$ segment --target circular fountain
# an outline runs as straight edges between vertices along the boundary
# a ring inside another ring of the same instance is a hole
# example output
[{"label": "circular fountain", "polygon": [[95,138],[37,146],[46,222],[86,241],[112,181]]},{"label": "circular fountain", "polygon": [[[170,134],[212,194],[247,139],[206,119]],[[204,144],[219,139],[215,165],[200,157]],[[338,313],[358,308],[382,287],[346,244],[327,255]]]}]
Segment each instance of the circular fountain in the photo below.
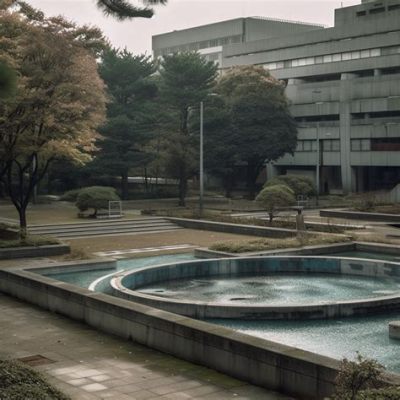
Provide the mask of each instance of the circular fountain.
[{"label": "circular fountain", "polygon": [[321,319],[365,315],[400,310],[400,265],[384,261],[349,258],[327,257],[274,256],[270,257],[235,258],[184,262],[144,268],[120,274],[112,279],[111,284],[114,295],[168,311],[196,318],[265,319]]}]

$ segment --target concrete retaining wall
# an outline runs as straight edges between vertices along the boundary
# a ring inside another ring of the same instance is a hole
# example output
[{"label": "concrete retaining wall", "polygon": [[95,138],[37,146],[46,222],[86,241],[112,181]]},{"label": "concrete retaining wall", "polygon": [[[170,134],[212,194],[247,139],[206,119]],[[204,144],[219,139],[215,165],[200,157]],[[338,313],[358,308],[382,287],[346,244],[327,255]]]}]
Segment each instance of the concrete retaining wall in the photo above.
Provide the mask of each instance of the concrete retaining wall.
[{"label": "concrete retaining wall", "polygon": [[201,220],[197,220],[181,218],[173,218],[169,217],[168,220],[188,229],[196,229],[229,233],[257,236],[266,237],[284,238],[296,236],[297,232],[296,230],[281,228],[264,227],[251,225],[247,225],[228,223]]},{"label": "concrete retaining wall", "polygon": [[35,246],[12,248],[6,248],[0,249],[0,259],[12,259],[30,257],[44,257],[61,255],[70,253],[70,246],[65,244],[56,244],[54,245],[49,245],[34,247]]},{"label": "concrete retaining wall", "polygon": [[4,271],[0,272],[0,290],[6,293],[44,308],[83,322],[99,330],[132,340],[189,361],[209,367],[250,383],[286,393],[302,399],[322,399],[332,393],[339,363],[335,360],[298,349],[238,333],[226,328],[191,319],[120,299],[82,289],[26,271]]},{"label": "concrete retaining wall", "polygon": [[341,218],[359,220],[369,221],[390,222],[396,222],[400,223],[400,214],[392,214],[374,213],[353,211],[337,210],[320,210],[320,217],[337,218]]},{"label": "concrete retaining wall", "polygon": [[[218,258],[250,256],[259,256],[282,255],[318,255],[322,254],[325,255],[330,254],[334,256],[336,254],[334,253],[351,251],[356,249],[356,244],[353,242],[345,242],[341,243],[325,245],[307,246],[299,248],[290,248],[242,253],[231,253],[213,250],[206,248],[195,248],[194,255],[199,258]],[[399,250],[399,255],[400,253],[400,247]]]}]

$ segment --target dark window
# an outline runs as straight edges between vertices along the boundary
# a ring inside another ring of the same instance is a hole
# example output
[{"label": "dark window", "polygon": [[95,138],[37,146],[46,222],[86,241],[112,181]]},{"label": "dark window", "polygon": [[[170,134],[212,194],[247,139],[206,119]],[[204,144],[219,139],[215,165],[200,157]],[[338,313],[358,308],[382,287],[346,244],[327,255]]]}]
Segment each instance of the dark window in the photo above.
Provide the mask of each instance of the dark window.
[{"label": "dark window", "polygon": [[360,16],[365,16],[366,15],[366,11],[360,11],[355,14],[359,17]]},{"label": "dark window", "polygon": [[385,8],[383,7],[378,7],[380,8],[375,8],[370,10],[369,12],[370,14],[374,14],[381,13],[385,11]]},{"label": "dark window", "polygon": [[372,139],[371,140],[371,151],[400,151],[400,138],[374,138]]},{"label": "dark window", "polygon": [[394,5],[390,5],[388,6],[388,10],[391,11],[400,9],[400,4],[396,4]]}]

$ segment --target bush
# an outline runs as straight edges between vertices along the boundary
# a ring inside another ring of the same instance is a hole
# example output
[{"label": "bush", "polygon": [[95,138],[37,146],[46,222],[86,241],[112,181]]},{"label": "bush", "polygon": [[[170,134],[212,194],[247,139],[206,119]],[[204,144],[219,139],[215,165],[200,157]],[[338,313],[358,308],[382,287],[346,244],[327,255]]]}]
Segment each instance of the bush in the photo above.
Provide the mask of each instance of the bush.
[{"label": "bush", "polygon": [[399,400],[400,398],[400,388],[398,387],[391,387],[387,388],[377,389],[372,389],[360,392],[356,397],[356,400]]},{"label": "bush", "polygon": [[[342,360],[340,370],[336,378],[336,392],[334,398],[336,400],[354,400],[363,399],[359,396],[369,395],[370,389],[376,389],[380,383],[380,378],[385,368],[375,360],[362,357],[358,352],[355,361],[351,361],[346,358]],[[369,397],[364,397],[365,399],[369,399]]]},{"label": "bush", "polygon": [[287,186],[285,185],[277,185],[264,188],[258,195],[255,200],[263,206],[267,210],[269,217],[271,223],[278,210],[278,208],[292,206],[295,202],[294,192]]},{"label": "bush", "polygon": [[115,189],[111,187],[94,186],[81,189],[79,193],[76,201],[76,205],[81,212],[85,211],[92,208],[94,212],[92,216],[96,217],[98,210],[108,208],[109,201],[119,201],[120,199],[117,194]]},{"label": "bush", "polygon": [[350,239],[343,237],[327,235],[320,235],[318,236],[308,235],[303,238],[282,238],[284,239],[273,238],[257,239],[246,241],[240,241],[218,242],[208,247],[212,250],[233,253],[241,253],[272,250],[290,248],[296,248],[305,246],[324,245],[338,243],[348,242]]},{"label": "bush", "polygon": [[268,181],[264,186],[264,188],[273,186],[278,185],[285,185],[291,189],[296,197],[300,195],[307,196],[313,196],[317,193],[313,182],[310,178],[306,176],[290,175],[280,175],[282,176],[275,177]]},{"label": "bush", "polygon": [[78,189],[76,189],[70,190],[64,193],[60,198],[61,201],[76,202],[77,198],[79,194],[82,189],[80,188]]},{"label": "bush", "polygon": [[24,400],[28,399],[43,400],[68,400],[69,397],[60,392],[48,383],[41,374],[22,364],[14,361],[6,361],[0,360],[0,396],[1,400]]}]

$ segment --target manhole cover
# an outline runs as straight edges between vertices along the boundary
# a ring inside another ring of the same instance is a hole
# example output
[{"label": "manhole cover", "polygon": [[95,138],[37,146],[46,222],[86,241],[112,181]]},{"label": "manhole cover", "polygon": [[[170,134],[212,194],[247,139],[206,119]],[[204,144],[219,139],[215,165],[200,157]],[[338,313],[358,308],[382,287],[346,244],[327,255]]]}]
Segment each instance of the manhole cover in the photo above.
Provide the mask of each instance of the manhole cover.
[{"label": "manhole cover", "polygon": [[56,361],[47,358],[41,355],[31,355],[33,356],[29,356],[16,359],[30,366],[35,366],[53,363]]}]

